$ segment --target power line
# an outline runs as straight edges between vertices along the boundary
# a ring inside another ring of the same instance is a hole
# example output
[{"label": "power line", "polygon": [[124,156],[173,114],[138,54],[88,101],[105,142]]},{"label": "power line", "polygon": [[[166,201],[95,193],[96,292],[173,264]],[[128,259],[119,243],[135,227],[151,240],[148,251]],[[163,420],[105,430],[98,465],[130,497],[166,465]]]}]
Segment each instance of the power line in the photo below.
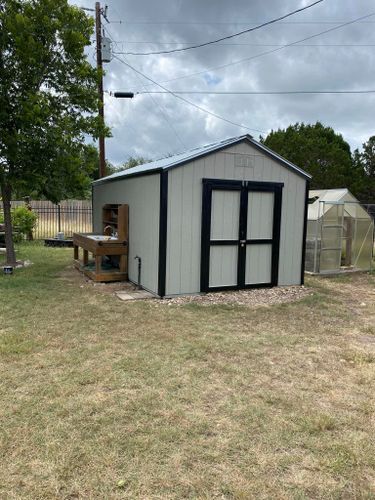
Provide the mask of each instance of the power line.
[{"label": "power line", "polygon": [[103,30],[108,37],[117,48],[120,42],[118,42],[114,39],[113,35],[109,29],[108,30],[108,26],[105,26],[103,29]]},{"label": "power line", "polygon": [[254,31],[275,23],[298,13],[306,10],[324,1],[325,0],[317,0],[314,2],[304,7],[295,10],[284,15],[269,21],[267,21],[254,27],[223,37],[207,42],[194,45],[187,47],[176,49],[144,53],[140,52],[128,52],[127,55],[155,55],[164,54],[189,50],[198,48],[217,43],[218,42],[236,37],[246,33],[252,32]]},{"label": "power line", "polygon": [[[266,22],[264,21],[240,21],[242,22],[234,21],[230,22],[202,21],[133,21],[115,20],[111,20],[110,23],[115,24],[138,25],[169,25],[167,24],[176,25],[241,25],[258,24]],[[296,25],[300,24],[305,25],[321,24],[330,25],[338,25],[343,23],[347,21],[315,20],[308,21],[290,21],[278,22],[278,24],[285,25]],[[359,24],[374,24],[375,21],[364,21]]]},{"label": "power line", "polygon": [[238,64],[259,58],[265,55],[268,55],[296,45],[300,43],[317,37],[337,30],[349,25],[353,24],[373,16],[375,15],[375,12],[369,14],[344,23],[338,26],[334,27],[289,43],[276,48],[271,50],[265,51],[255,55],[235,61],[221,65],[209,68],[196,72],[185,75],[162,81],[161,83],[167,83],[179,80],[197,76],[216,70],[222,69]]},{"label": "power line", "polygon": [[[126,127],[132,130],[135,136],[139,135],[139,131],[136,130],[135,127],[133,127],[130,120],[128,121],[127,122]],[[151,150],[151,158],[156,158],[157,156],[154,149],[149,147],[151,146],[149,145],[148,144],[148,149]],[[130,154],[128,154],[128,160],[133,156]],[[167,154],[168,153],[164,153],[165,157]]]},{"label": "power line", "polygon": [[148,95],[152,100],[159,108],[164,119],[184,149],[187,149],[187,147],[176,130],[174,126],[169,119],[166,111],[164,106],[155,99],[154,98],[150,93],[146,91]]},{"label": "power line", "polygon": [[142,94],[147,94],[156,106],[158,106],[161,113],[164,119],[184,149],[187,149],[187,147],[168,118],[167,114],[164,107],[151,95],[151,92],[147,91],[145,86],[140,79],[140,78],[136,72],[135,75],[137,79],[145,90]]},{"label": "power line", "polygon": [[[190,45],[196,42],[166,42],[144,41],[124,41],[126,40],[116,41],[113,40],[117,45],[122,44],[139,44],[162,45]],[[299,44],[294,47],[332,47],[336,48],[341,47],[347,48],[348,47],[374,47],[375,43],[373,44]],[[218,42],[216,46],[240,46],[263,47],[283,47],[286,45],[276,44],[262,44],[242,42],[243,43],[222,43]],[[124,52],[118,52],[118,54],[127,54]]]},{"label": "power line", "polygon": [[[167,116],[162,107],[156,100],[153,96],[149,95],[152,100],[159,108],[164,118],[182,145],[184,149],[187,149],[186,146],[173,126],[169,121]],[[84,9],[89,10],[95,12],[97,11],[99,15],[99,21],[100,19],[100,15],[102,15],[108,24],[109,22],[107,15],[107,5],[104,9],[100,9],[100,4],[94,9]],[[109,30],[105,28],[107,35],[113,43],[117,46],[117,42],[113,38],[113,36]],[[141,84],[144,89],[146,87],[142,83],[136,74],[138,80]],[[103,148],[103,155],[104,153],[104,146]],[[97,41],[97,46],[98,44],[98,38]],[[103,103],[105,101],[102,99]],[[100,26],[99,30],[102,27]],[[104,94],[103,88],[102,91]],[[146,89],[146,93],[148,93],[147,91]],[[98,23],[98,18],[97,21]]]},{"label": "power line", "polygon": [[[171,93],[180,95],[183,94],[215,95],[278,95],[301,94],[370,94],[375,93],[375,88],[374,90],[370,89],[371,90],[365,89],[367,90],[303,90],[269,91],[193,91],[178,90],[160,91],[145,91],[149,94],[164,94]],[[146,92],[136,92],[136,94],[142,94]]]},{"label": "power line", "polygon": [[234,122],[212,112],[176,94],[143,73],[137,69],[132,66],[124,60],[115,55],[114,57],[122,63],[149,81],[158,86],[168,93],[188,104],[205,113],[230,124],[245,129],[261,133],[265,133],[265,132],[257,129],[253,129],[238,123]]}]

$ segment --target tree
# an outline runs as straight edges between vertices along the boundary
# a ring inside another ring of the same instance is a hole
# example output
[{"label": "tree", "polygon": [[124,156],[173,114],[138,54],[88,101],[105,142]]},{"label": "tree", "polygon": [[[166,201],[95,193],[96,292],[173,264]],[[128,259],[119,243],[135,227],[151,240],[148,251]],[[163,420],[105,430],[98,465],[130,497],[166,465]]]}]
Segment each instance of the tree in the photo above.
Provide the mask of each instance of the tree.
[{"label": "tree", "polygon": [[362,156],[364,163],[364,167],[366,175],[374,180],[375,178],[375,136],[371,136],[367,142],[363,144],[363,151]]},{"label": "tree", "polygon": [[125,170],[129,169],[142,164],[150,162],[150,160],[144,158],[140,156],[141,157],[133,157],[131,156],[122,166],[118,168],[118,171]]},{"label": "tree", "polygon": [[318,122],[313,125],[298,123],[291,125],[284,130],[272,131],[265,139],[261,139],[265,145],[305,170],[313,176],[311,184],[312,189],[321,189],[347,187],[355,186],[359,173],[353,166],[350,147],[340,134],[336,133],[331,127],[327,127]]},{"label": "tree", "polygon": [[94,163],[89,161],[90,151],[85,142],[87,136],[97,137],[100,132],[107,132],[96,113],[99,105],[97,90],[98,72],[87,61],[84,51],[93,32],[93,21],[79,8],[69,5],[67,0],[2,0],[0,7],[0,184],[4,210],[7,256],[7,261],[10,265],[15,263],[10,205],[13,192],[36,192],[55,203],[68,196],[82,192],[87,188],[88,178]]},{"label": "tree", "polygon": [[[143,157],[131,157],[125,162],[119,166],[113,164],[106,159],[106,176],[108,176],[139,165],[150,162]],[[99,179],[99,157],[97,153],[97,165],[94,171],[93,180]],[[95,151],[98,151],[95,149],[94,147]]]},{"label": "tree", "polygon": [[[88,165],[90,165],[90,174],[85,191],[81,196],[88,199],[91,195],[91,182],[96,180],[100,178],[99,165],[99,156],[97,148],[92,145],[88,145],[86,149],[85,154],[83,161],[87,162]],[[106,166],[105,175],[108,176],[133,167],[151,161],[145,159],[142,157],[130,157],[128,161],[127,161],[121,165],[113,165],[110,161],[106,160]],[[69,196],[74,198],[74,195]]]},{"label": "tree", "polygon": [[359,184],[357,197],[364,203],[374,203],[375,199],[375,136],[372,136],[362,145],[363,149],[361,153],[357,148],[354,152],[353,157],[353,161],[362,175],[361,180]]},{"label": "tree", "polygon": [[[78,154],[79,158],[79,168],[88,175],[83,175],[79,182],[72,182],[70,186],[67,185],[63,196],[65,199],[72,198],[90,198],[91,194],[91,182],[99,178],[99,158],[98,149],[92,144],[88,144],[83,147],[82,151]],[[35,199],[46,199],[46,197],[36,184],[33,189],[31,185],[22,186],[22,183],[17,183],[12,192],[13,199],[21,200],[26,198]],[[107,176],[114,172],[113,166],[107,161]]]}]

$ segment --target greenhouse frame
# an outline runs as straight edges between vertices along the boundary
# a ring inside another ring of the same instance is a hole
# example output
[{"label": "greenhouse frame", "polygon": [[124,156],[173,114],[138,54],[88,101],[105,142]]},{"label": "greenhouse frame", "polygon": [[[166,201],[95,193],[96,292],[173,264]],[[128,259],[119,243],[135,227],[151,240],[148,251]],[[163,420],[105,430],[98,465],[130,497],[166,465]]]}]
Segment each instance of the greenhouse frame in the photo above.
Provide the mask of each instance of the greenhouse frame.
[{"label": "greenhouse frame", "polygon": [[353,195],[346,189],[332,189],[328,190],[309,190],[308,216],[306,244],[305,271],[315,274],[329,274],[350,271],[367,271],[372,269],[374,241],[374,221],[371,216]]}]

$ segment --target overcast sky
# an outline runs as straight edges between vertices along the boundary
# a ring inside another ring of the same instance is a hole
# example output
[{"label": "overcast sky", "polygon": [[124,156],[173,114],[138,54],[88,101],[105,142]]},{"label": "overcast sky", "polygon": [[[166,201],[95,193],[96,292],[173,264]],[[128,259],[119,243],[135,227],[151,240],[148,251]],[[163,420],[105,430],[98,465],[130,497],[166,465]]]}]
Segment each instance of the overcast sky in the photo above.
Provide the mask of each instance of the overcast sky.
[{"label": "overcast sky", "polygon": [[[357,23],[342,27],[291,47],[245,61],[241,61],[332,28],[375,11],[374,0],[327,0],[282,22],[209,46],[172,54],[140,56],[120,53],[168,50],[207,41],[229,35],[283,15],[313,2],[312,0],[202,0],[107,0],[109,25],[103,22],[109,36],[114,40],[113,51],[130,65],[170,90],[194,91],[278,91],[301,90],[359,90],[375,89],[375,15]],[[258,139],[260,132],[265,136],[273,129],[282,128],[296,122],[314,123],[318,120],[340,132],[354,150],[375,133],[375,94],[353,95],[182,95],[188,100],[228,120],[245,126],[252,130],[233,125],[202,112],[172,95],[146,93],[129,100],[121,100],[105,95],[106,120],[114,136],[106,141],[106,156],[113,164],[120,164],[133,155],[153,159],[248,132]],[[162,90],[115,58],[106,66],[105,89],[141,92]],[[91,0],[71,0],[77,5],[94,8],[95,3]],[[94,64],[95,43],[89,48],[89,59]]]}]

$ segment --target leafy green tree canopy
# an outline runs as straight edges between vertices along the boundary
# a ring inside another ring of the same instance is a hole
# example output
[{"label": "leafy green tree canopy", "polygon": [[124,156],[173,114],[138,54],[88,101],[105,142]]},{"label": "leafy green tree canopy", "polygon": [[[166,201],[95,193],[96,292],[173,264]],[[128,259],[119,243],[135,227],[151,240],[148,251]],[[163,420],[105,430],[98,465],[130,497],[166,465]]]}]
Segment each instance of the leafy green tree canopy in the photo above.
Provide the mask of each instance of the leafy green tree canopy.
[{"label": "leafy green tree canopy", "polygon": [[371,178],[375,181],[375,136],[371,136],[367,142],[363,144],[363,151],[362,156],[364,167],[365,173]]},{"label": "leafy green tree canopy", "polygon": [[301,167],[313,176],[311,187],[321,189],[349,187],[353,184],[353,176],[354,172],[349,144],[344,140],[342,136],[334,131],[331,127],[327,127],[318,122],[313,125],[301,123],[292,124],[284,130],[272,131],[266,138],[262,140],[264,144],[290,161]]},{"label": "leafy green tree canopy", "polygon": [[362,173],[362,177],[360,180],[358,188],[359,193],[358,198],[365,203],[375,203],[375,136],[371,136],[362,146],[363,148],[361,152],[357,149],[354,151],[353,158],[354,163]]},{"label": "leafy green tree canopy", "polygon": [[93,32],[93,20],[77,7],[68,4],[68,0],[3,0],[0,4],[0,182],[5,214],[7,257],[8,263],[15,260],[11,242],[10,200],[13,192],[35,192],[55,202],[73,194],[77,196],[87,188],[88,179],[93,166],[85,139],[89,136],[97,137],[100,131],[104,131],[104,125],[96,114],[99,105],[97,87],[98,72],[87,61],[84,51]]},{"label": "leafy green tree canopy", "polygon": [[120,170],[126,170],[142,164],[150,162],[150,160],[140,156],[132,157],[132,156],[125,162],[124,162],[122,166],[117,169]]},{"label": "leafy green tree canopy", "polygon": [[[106,160],[106,166],[105,175],[108,176],[144,163],[148,163],[150,161],[142,157],[131,157],[121,165],[117,165],[113,164],[108,160]],[[99,157],[98,150],[94,146],[90,146],[87,150],[86,161],[87,161],[94,165],[94,167],[91,176],[91,180],[96,180],[100,178],[99,169]],[[91,194],[91,189],[89,191]]]}]

